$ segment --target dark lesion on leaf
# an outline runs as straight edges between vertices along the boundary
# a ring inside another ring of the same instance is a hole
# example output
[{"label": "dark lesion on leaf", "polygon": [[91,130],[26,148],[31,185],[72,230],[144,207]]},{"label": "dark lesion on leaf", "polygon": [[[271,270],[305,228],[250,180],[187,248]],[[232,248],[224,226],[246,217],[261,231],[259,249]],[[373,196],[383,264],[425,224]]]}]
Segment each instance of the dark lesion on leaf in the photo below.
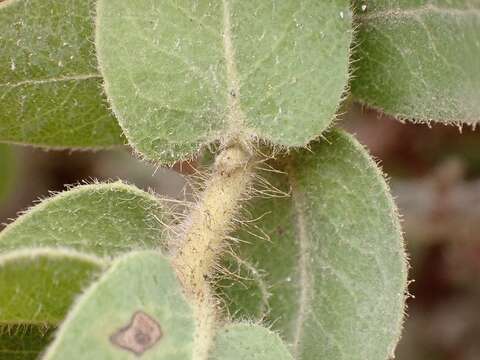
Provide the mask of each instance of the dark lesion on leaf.
[{"label": "dark lesion on leaf", "polygon": [[138,356],[140,356],[146,351],[151,348],[163,338],[163,333],[161,328],[157,321],[143,311],[136,311],[133,315],[129,323],[110,336],[110,340],[113,345],[133,353]]}]

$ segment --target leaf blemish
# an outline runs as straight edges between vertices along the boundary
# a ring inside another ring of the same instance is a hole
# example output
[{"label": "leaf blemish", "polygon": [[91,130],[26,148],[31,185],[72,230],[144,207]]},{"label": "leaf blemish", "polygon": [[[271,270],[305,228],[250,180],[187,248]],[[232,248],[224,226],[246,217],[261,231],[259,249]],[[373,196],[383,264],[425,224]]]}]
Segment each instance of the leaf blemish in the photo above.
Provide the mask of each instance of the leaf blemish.
[{"label": "leaf blemish", "polygon": [[139,356],[159,342],[163,335],[161,328],[157,321],[144,312],[142,311],[138,311],[133,314],[129,324],[115,332],[110,338],[112,344],[128,351],[132,352],[136,355]]}]

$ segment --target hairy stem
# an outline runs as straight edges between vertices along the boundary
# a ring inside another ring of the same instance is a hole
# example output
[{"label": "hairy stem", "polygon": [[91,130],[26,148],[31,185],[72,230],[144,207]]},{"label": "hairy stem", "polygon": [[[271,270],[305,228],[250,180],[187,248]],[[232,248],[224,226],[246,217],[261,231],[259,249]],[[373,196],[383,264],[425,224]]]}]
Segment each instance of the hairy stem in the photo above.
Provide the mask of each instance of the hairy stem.
[{"label": "hairy stem", "polygon": [[174,261],[178,267],[181,278],[188,291],[192,292],[196,298],[201,298],[205,282],[216,262],[217,256],[224,247],[223,241],[231,228],[232,221],[239,208],[239,203],[245,195],[251,182],[252,174],[252,165],[250,153],[238,144],[225,149],[216,159],[213,175],[208,182],[205,190],[196,206],[191,213],[184,224],[184,233],[183,245],[175,257]]},{"label": "hairy stem", "polygon": [[197,335],[194,359],[206,359],[211,345],[216,324],[216,317],[215,304],[211,295],[210,286],[208,279],[210,274],[214,268],[218,257],[225,245],[224,240],[232,228],[233,219],[240,207],[240,202],[248,191],[253,175],[253,163],[251,153],[238,143],[223,150],[217,158],[215,162],[213,174],[196,206],[183,224],[184,228],[181,248],[174,257],[173,261],[180,279],[194,302],[197,321]]}]

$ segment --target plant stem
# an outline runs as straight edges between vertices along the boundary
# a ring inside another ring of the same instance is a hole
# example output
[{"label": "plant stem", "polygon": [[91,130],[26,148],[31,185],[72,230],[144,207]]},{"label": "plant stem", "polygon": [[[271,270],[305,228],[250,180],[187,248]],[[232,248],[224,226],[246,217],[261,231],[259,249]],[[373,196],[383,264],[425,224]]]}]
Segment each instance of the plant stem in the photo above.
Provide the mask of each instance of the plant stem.
[{"label": "plant stem", "polygon": [[188,295],[192,298],[197,321],[197,333],[195,343],[194,360],[200,360],[207,359],[212,340],[214,336],[217,320],[215,303],[212,296],[208,279],[210,274],[215,266],[219,254],[225,246],[224,241],[228,233],[232,228],[233,219],[240,207],[240,203],[248,191],[253,175],[253,163],[251,153],[238,143],[223,150],[216,159],[212,176],[208,182],[206,188],[196,206],[183,224],[184,229],[181,248],[173,259],[173,263]]},{"label": "plant stem", "polygon": [[184,237],[182,247],[174,259],[180,277],[188,291],[192,292],[197,299],[201,299],[205,288],[204,284],[216,262],[217,257],[224,247],[223,241],[228,233],[232,228],[232,221],[239,208],[239,203],[248,191],[252,176],[252,163],[250,153],[241,146],[236,144],[223,150],[217,158],[215,162],[213,175],[208,182],[205,190],[196,206],[184,223]]}]

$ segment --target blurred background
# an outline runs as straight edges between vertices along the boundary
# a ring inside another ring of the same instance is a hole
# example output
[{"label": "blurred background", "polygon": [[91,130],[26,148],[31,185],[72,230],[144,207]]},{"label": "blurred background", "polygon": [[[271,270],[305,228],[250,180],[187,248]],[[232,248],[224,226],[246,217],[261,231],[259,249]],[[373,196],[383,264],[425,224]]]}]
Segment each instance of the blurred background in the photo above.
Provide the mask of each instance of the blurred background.
[{"label": "blurred background", "polygon": [[[357,105],[339,124],[357,137],[378,161],[387,175],[402,216],[406,244],[411,260],[409,309],[402,340],[397,351],[397,359],[404,360],[480,360],[480,216],[480,131],[466,126],[462,129],[435,124],[425,125],[404,124]],[[122,179],[145,189],[152,188],[158,193],[182,199],[185,182],[180,173],[192,170],[185,164],[169,169],[158,168],[135,159],[126,147],[94,152],[48,151],[26,147],[0,145],[0,229],[21,211],[26,209],[39,199],[48,196],[50,191],[63,191],[66,184],[75,184],[94,180]]]}]

